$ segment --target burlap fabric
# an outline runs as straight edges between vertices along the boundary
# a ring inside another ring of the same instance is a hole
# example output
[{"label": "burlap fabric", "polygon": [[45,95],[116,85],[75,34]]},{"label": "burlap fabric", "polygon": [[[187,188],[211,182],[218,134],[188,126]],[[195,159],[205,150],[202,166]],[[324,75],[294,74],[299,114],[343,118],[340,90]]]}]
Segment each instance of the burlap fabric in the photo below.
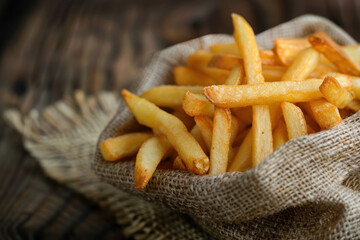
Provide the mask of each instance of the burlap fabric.
[{"label": "burlap fabric", "polygon": [[[220,239],[241,239],[288,238],[300,239],[340,238],[355,239],[360,238],[360,176],[359,172],[360,158],[360,113],[351,116],[340,125],[330,130],[292,140],[287,143],[265,159],[263,163],[255,168],[244,173],[237,172],[211,176],[198,176],[180,171],[157,170],[145,190],[135,190],[133,180],[134,162],[120,162],[112,163],[104,161],[99,151],[99,145],[104,139],[134,130],[137,126],[130,111],[126,108],[124,102],[120,100],[118,111],[99,137],[93,164],[93,170],[103,180],[118,188],[147,200],[159,202],[167,207],[189,215],[199,223],[205,231]],[[131,86],[130,90],[138,94],[154,86],[173,82],[172,68],[185,63],[188,55],[199,49],[207,48],[210,44],[233,41],[232,37],[221,35],[210,35],[171,47],[156,54],[144,70],[142,78]],[[340,44],[354,44],[355,42],[349,35],[327,20],[316,16],[303,16],[257,35],[258,45],[264,49],[272,49],[273,39],[280,37],[301,37],[318,30],[324,30]]]}]

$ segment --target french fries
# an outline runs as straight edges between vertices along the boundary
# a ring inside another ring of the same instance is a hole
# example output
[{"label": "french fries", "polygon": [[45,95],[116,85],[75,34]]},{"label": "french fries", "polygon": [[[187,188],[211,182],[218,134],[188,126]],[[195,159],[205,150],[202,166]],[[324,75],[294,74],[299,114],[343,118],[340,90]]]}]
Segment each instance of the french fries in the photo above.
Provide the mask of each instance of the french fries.
[{"label": "french fries", "polygon": [[360,69],[359,65],[352,61],[344,52],[338,44],[329,37],[326,33],[322,32],[318,32],[313,34],[309,35],[308,39],[313,48],[321,53],[331,62],[338,67],[339,71],[344,73],[357,76],[360,76]]},{"label": "french fries", "polygon": [[136,159],[134,174],[135,189],[144,189],[150,179],[155,171],[157,166],[163,158],[171,149],[171,145],[168,141],[165,136],[155,136],[150,138],[143,143],[137,154]]},{"label": "french fries", "polygon": [[176,117],[162,110],[150,102],[143,98],[140,98],[126,90],[122,90],[122,94],[124,99],[129,108],[132,112],[139,123],[146,126],[157,130],[164,134],[184,162],[189,171],[201,175],[207,173],[209,166],[209,159],[203,151],[200,145],[188,131],[183,123]]},{"label": "french fries", "polygon": [[165,85],[161,86],[155,87],[141,94],[141,97],[151,102],[160,107],[181,108],[184,96],[186,92],[190,91],[194,93],[202,93],[203,91],[203,87],[197,86],[178,86],[168,85]]},{"label": "french fries", "polygon": [[285,102],[284,101],[281,105],[286,126],[288,134],[288,138],[291,139],[303,136],[307,134],[307,125],[303,113],[300,108],[295,105],[291,103]]},{"label": "french fries", "polygon": [[[305,102],[319,99],[323,96],[319,89],[319,88],[322,83],[323,79],[311,79],[301,82],[290,82],[286,81],[280,82],[267,82],[258,84],[233,86],[220,85],[216,85],[204,88],[205,96],[214,104],[221,107],[230,108],[243,107],[253,105],[270,104],[283,101],[292,102]],[[352,83],[345,79],[339,79],[340,85],[346,89],[351,89]]]},{"label": "french fries", "polygon": [[312,112],[316,121],[322,129],[328,129],[337,125],[341,123],[342,119],[339,112],[337,107],[323,99],[322,99],[315,101],[311,101],[309,104]]},{"label": "french fries", "polygon": [[226,172],[228,160],[228,156],[230,144],[231,126],[231,113],[229,109],[225,109],[217,107],[215,107],[213,126],[210,155],[210,165],[209,174],[217,174]]},{"label": "french fries", "polygon": [[189,68],[181,66],[177,66],[179,67],[174,68],[174,79],[176,84],[179,85],[201,86],[207,86],[216,84],[215,80],[200,72],[198,72]]},{"label": "french fries", "polygon": [[274,51],[277,55],[280,61],[285,65],[290,65],[298,54],[302,50],[311,46],[307,39],[305,38],[289,38],[281,39],[283,38],[279,38],[274,40]]},{"label": "french fries", "polygon": [[153,133],[147,132],[142,132],[140,133],[132,133],[126,134],[116,137],[107,139],[102,142],[101,147],[101,152],[104,159],[108,161],[115,161],[128,156],[134,155],[145,141],[151,137]]},{"label": "french fries", "polygon": [[274,147],[274,151],[279,147],[284,144],[289,140],[287,131],[286,126],[283,120],[281,120],[278,124],[276,128],[274,130],[273,135]]},{"label": "french fries", "polygon": [[354,96],[349,92],[341,86],[335,78],[331,76],[327,76],[322,83],[319,88],[321,92],[327,100],[341,109],[345,107],[353,100]]},{"label": "french fries", "polygon": [[343,119],[360,110],[360,45],[348,46],[339,46],[323,32],[314,33],[305,38],[287,38],[275,39],[273,50],[259,50],[255,38],[253,31],[245,19],[238,15],[232,14],[234,29],[234,43],[220,43],[209,46],[210,51],[198,50],[189,55],[185,66],[176,66],[173,70],[175,85],[166,85],[154,87],[146,91],[138,97],[126,90],[121,91],[125,102],[139,123],[152,129],[152,132],[135,132],[104,140],[100,148],[104,161],[115,161],[136,155],[134,173],[135,189],[144,189],[157,169],[168,171],[172,169],[186,171],[197,175],[209,174],[213,175],[233,171],[245,171],[258,165],[270,154],[289,140],[331,128],[341,123]]},{"label": "french fries", "polygon": [[[234,28],[234,39],[243,55],[244,67],[246,74],[248,84],[255,84],[251,86],[256,86],[259,84],[264,83],[264,78],[262,74],[261,62],[257,45],[254,33],[252,29],[245,19],[238,15],[232,13],[232,17]],[[266,156],[272,153],[273,149],[272,134],[270,116],[269,107],[266,105],[254,105],[253,108],[252,137],[253,140],[252,157],[253,166],[255,166],[263,161]],[[204,90],[207,97],[209,98],[209,93]],[[209,100],[213,102],[212,99]]]},{"label": "french fries", "polygon": [[315,51],[315,50],[311,48],[307,48],[307,49],[302,50],[297,56],[294,61],[288,69],[284,74],[281,79],[281,81],[302,81],[307,78],[308,75],[315,69],[318,64],[319,60],[319,53]]},{"label": "french fries", "polygon": [[202,115],[212,117],[214,113],[214,105],[208,101],[206,97],[202,94],[197,94],[189,91],[185,94],[182,105],[184,110],[188,115],[192,117]]}]

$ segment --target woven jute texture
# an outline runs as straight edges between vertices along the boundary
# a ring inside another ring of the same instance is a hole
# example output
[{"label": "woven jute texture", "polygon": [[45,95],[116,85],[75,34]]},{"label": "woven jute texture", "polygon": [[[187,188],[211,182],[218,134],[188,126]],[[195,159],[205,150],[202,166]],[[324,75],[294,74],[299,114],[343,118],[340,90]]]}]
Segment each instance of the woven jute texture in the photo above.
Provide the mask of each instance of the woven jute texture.
[{"label": "woven jute texture", "polygon": [[[164,206],[189,215],[208,233],[220,239],[266,239],[270,238],[291,239],[313,239],[334,238],[360,239],[360,176],[359,172],[360,158],[360,112],[348,118],[342,124],[329,130],[292,140],[287,143],[265,159],[263,163],[244,173],[236,172],[210,176],[198,176],[181,171],[157,170],[145,190],[135,190],[133,178],[134,163],[129,161],[112,163],[102,160],[99,145],[104,139],[137,129],[137,124],[122,100],[120,100],[118,111],[102,133],[99,138],[93,163],[93,170],[102,180],[118,188],[148,201],[160,203]],[[221,35],[209,35],[165,49],[155,55],[145,68],[141,79],[129,88],[137,95],[154,86],[173,83],[172,71],[173,67],[184,64],[188,55],[199,49],[206,49],[210,44],[233,41],[232,37]],[[272,49],[273,39],[281,37],[302,37],[318,30],[324,30],[340,44],[354,44],[355,42],[349,35],[325,19],[311,15],[298,18],[257,35],[258,45],[264,49]],[[178,238],[175,232],[174,238]]]}]

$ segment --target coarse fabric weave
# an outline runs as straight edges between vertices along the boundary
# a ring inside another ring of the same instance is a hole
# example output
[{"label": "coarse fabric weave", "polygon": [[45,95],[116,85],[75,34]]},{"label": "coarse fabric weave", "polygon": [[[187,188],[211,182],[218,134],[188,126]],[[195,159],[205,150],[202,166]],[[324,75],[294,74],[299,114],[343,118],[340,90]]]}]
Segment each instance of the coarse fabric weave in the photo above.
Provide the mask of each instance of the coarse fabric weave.
[{"label": "coarse fabric weave", "polygon": [[[107,162],[102,159],[99,146],[104,139],[135,130],[139,127],[124,102],[120,100],[119,107],[116,114],[99,137],[93,164],[93,171],[104,181],[122,190],[146,200],[158,202],[169,208],[191,216],[208,234],[221,239],[321,239],[325,238],[346,239],[360,239],[360,233],[360,121],[360,112],[346,119],[342,124],[329,130],[291,140],[265,159],[263,163],[245,173],[235,172],[216,175],[199,176],[181,171],[169,170],[157,170],[145,190],[135,190],[133,176],[135,162]],[[172,69],[176,66],[185,64],[188,56],[198,49],[207,49],[210,44],[233,41],[232,36],[218,35],[209,35],[194,40],[173,46],[156,54],[145,68],[141,79],[130,87],[130,90],[138,95],[152,87],[173,82]],[[302,37],[319,30],[325,31],[340,44],[355,44],[354,40],[337,26],[322,17],[307,15],[283,24],[257,35],[257,42],[262,49],[272,49],[274,38],[289,37]],[[177,238],[176,234],[172,237]]]}]

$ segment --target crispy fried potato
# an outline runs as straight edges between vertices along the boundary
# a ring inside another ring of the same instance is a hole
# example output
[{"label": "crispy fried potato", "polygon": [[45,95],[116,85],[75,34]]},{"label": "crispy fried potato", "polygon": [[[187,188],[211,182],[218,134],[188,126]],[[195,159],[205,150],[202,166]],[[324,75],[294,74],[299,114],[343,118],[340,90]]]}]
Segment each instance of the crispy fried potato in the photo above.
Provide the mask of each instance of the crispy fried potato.
[{"label": "crispy fried potato", "polygon": [[229,71],[233,69],[234,67],[243,65],[243,61],[242,58],[239,57],[234,55],[222,54],[217,54],[212,57],[208,64],[208,67],[212,68],[216,68],[220,69],[229,70]]},{"label": "crispy fried potato", "polygon": [[199,144],[205,153],[208,153],[209,151],[207,146],[205,142],[197,125],[195,125],[190,132],[192,135],[196,140]]},{"label": "crispy fried potato", "polygon": [[156,105],[161,107],[180,108],[182,107],[183,99],[186,93],[186,92],[190,91],[194,93],[202,93],[203,91],[203,87],[199,86],[183,86],[167,85],[163,85],[161,86],[155,87],[148,90],[142,94],[141,93],[141,97],[155,104]]},{"label": "crispy fried potato", "polygon": [[358,112],[360,109],[360,101],[358,100],[354,100],[352,101],[348,104],[346,108],[349,109],[354,112]]},{"label": "crispy fried potato", "polygon": [[336,66],[331,63],[321,62],[319,62],[317,66],[314,70],[309,76],[309,78],[323,78],[321,77],[331,72],[336,72],[337,70]]},{"label": "crispy fried potato", "polygon": [[184,124],[176,117],[162,110],[155,105],[144,98],[140,98],[124,89],[122,93],[124,99],[129,108],[132,112],[139,123],[154,129],[156,129],[166,136],[169,141],[184,162],[188,170],[193,173],[201,175],[207,173],[209,166],[209,160],[199,144],[191,134],[187,130]]},{"label": "crispy fried potato", "polygon": [[144,142],[138,152],[136,159],[134,174],[135,188],[138,189],[144,189],[151,178],[161,160],[163,159],[170,150],[172,148],[170,143],[168,141],[165,136],[155,136],[150,138]]},{"label": "crispy fried potato", "polygon": [[259,50],[259,52],[261,60],[262,65],[271,66],[281,66],[282,64],[278,57],[274,52],[275,51],[269,50]]},{"label": "crispy fried potato", "polygon": [[274,151],[279,147],[284,144],[289,140],[287,131],[286,126],[283,120],[281,120],[276,127],[273,132],[274,150]]},{"label": "crispy fried potato", "polygon": [[101,153],[104,159],[108,161],[115,161],[128,156],[134,155],[139,149],[144,142],[148,139],[154,135],[149,132],[140,132],[138,133],[131,133],[122,135],[117,137],[109,138],[103,141],[101,145]]},{"label": "crispy fried potato", "polygon": [[323,54],[331,62],[336,65],[339,70],[344,73],[357,76],[360,76],[360,69],[359,65],[352,61],[341,48],[338,44],[331,39],[326,33],[322,32],[318,32],[308,36],[308,40],[314,49]]},{"label": "crispy fried potato", "polygon": [[282,66],[264,66],[262,67],[262,71],[265,81],[267,82],[271,82],[280,81],[282,77],[286,70],[286,68]]},{"label": "crispy fried potato", "polygon": [[359,101],[360,99],[360,78],[351,77],[353,78],[351,78],[353,86],[353,88],[352,89],[355,94],[355,96]]},{"label": "crispy fried potato", "polygon": [[343,46],[342,49],[346,54],[349,58],[357,64],[359,64],[360,62],[360,44],[356,44],[358,45],[353,45]]},{"label": "crispy fried potato", "polygon": [[225,85],[240,85],[242,83],[244,76],[244,70],[242,66],[243,65],[238,65],[233,68],[229,76],[226,80],[224,84]]},{"label": "crispy fried potato", "polygon": [[202,73],[189,68],[187,67],[179,66],[174,68],[174,78],[175,82],[177,85],[196,86],[204,86],[215,85],[216,81],[210,77]]},{"label": "crispy fried potato", "polygon": [[236,137],[237,137],[238,133],[244,131],[246,127],[246,125],[239,120],[238,119],[238,118],[232,115],[231,118],[231,133],[230,142],[230,146],[232,146],[234,142]]},{"label": "crispy fried potato", "polygon": [[[243,54],[244,67],[246,74],[248,84],[255,84],[253,86],[264,83],[264,79],[262,72],[261,61],[254,33],[252,29],[245,19],[238,15],[232,13],[232,17],[234,28],[234,37],[239,49]],[[272,153],[273,149],[272,134],[269,107],[266,105],[257,105],[253,107],[252,137],[253,140],[252,145],[253,145],[252,160],[253,166],[255,166],[263,161],[266,156]]]},{"label": "crispy fried potato", "polygon": [[293,62],[284,74],[281,79],[281,81],[302,81],[307,78],[310,73],[314,71],[314,70],[318,64],[319,60],[319,53],[313,49],[311,48],[306,48],[299,53]]},{"label": "crispy fried potato", "polygon": [[209,117],[205,116],[195,116],[195,119],[196,125],[198,128],[209,151],[211,150],[212,132],[213,127],[213,123],[211,119]]},{"label": "crispy fried potato", "polygon": [[277,55],[280,61],[285,65],[290,65],[296,57],[300,51],[311,46],[309,42],[306,38],[278,38],[274,40],[274,51]]},{"label": "crispy fried potato", "polygon": [[185,94],[183,102],[183,108],[187,115],[192,116],[192,117],[202,115],[212,117],[214,113],[214,105],[210,102],[207,99],[203,94],[197,94],[189,91]]},{"label": "crispy fried potato", "polygon": [[[272,103],[284,101],[291,102],[302,102],[316,100],[322,97],[319,87],[323,80],[321,79],[310,79],[302,82],[291,82],[287,81],[279,82],[268,82],[259,84],[249,85],[228,86],[224,85],[219,85],[207,87],[204,88],[204,94],[209,100],[209,101],[218,106],[228,108],[234,108],[252,105],[270,104]],[[338,79],[340,85],[346,89],[351,89],[352,85],[351,81],[344,79]]]},{"label": "crispy fried potato", "polygon": [[342,119],[336,106],[330,103],[324,99],[319,99],[321,100],[311,101],[309,104],[312,112],[316,121],[322,129],[328,129],[337,125],[341,123]]},{"label": "crispy fried potato", "polygon": [[196,70],[216,80],[217,84],[222,84],[226,80],[230,73],[230,71],[216,68],[211,68],[207,66],[209,62],[213,56],[212,54],[207,52],[203,50],[198,50],[193,54],[188,57],[187,66],[188,67],[192,69]]},{"label": "crispy fried potato", "polygon": [[238,171],[244,172],[252,167],[252,132],[250,129],[247,134],[245,138],[239,148],[235,156],[232,161],[231,165],[229,165],[228,170],[229,172]]},{"label": "crispy fried potato", "polygon": [[281,105],[278,101],[277,103],[270,104],[269,106],[271,122],[272,129],[274,129],[278,124],[282,116],[282,112]]},{"label": "crispy fried potato", "polygon": [[239,49],[236,44],[237,43],[217,43],[219,44],[214,44],[210,46],[210,49],[211,53],[216,54],[230,54],[235,55],[241,57],[242,57],[242,55]]},{"label": "crispy fried potato", "polygon": [[353,100],[354,96],[349,92],[341,86],[335,78],[331,76],[327,76],[322,83],[319,88],[321,92],[328,101],[336,106],[341,109],[345,107]]},{"label": "crispy fried potato", "polygon": [[225,109],[217,107],[215,107],[213,126],[210,155],[210,165],[209,174],[218,174],[226,172],[228,160],[228,156],[230,144],[231,126],[231,113],[229,109]]},{"label": "crispy fried potato", "polygon": [[283,113],[284,118],[286,125],[287,130],[289,139],[291,139],[303,136],[307,134],[307,125],[303,113],[299,107],[298,107],[294,104],[286,102],[281,102],[281,106]]}]

